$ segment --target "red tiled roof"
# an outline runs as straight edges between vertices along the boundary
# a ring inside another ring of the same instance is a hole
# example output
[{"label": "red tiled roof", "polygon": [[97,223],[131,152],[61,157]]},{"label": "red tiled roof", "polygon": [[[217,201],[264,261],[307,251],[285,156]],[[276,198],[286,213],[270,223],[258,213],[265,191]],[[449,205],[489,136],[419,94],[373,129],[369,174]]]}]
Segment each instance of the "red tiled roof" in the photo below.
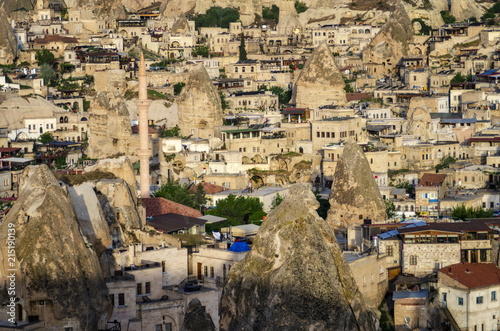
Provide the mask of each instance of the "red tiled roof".
[{"label": "red tiled roof", "polygon": [[500,284],[500,270],[494,263],[460,263],[443,268],[438,271],[457,281],[470,289]]},{"label": "red tiled roof", "polygon": [[419,186],[441,186],[444,181],[446,177],[446,175],[445,174],[441,174],[425,173],[422,177],[418,185]]},{"label": "red tiled roof", "polygon": [[469,139],[469,142],[487,142],[500,141],[500,137],[496,136],[492,136],[488,137],[473,137]]},{"label": "red tiled roof", "polygon": [[[213,194],[227,190],[224,187],[206,182],[202,182],[200,183],[203,187],[204,193],[207,194]],[[195,185],[188,190],[192,193],[196,192],[197,186],[199,185]]]},{"label": "red tiled roof", "polygon": [[196,218],[202,216],[201,212],[197,210],[183,205],[167,199],[161,198],[143,198],[142,202],[146,209],[146,217],[151,217],[164,214],[173,213],[185,216],[192,217]]},{"label": "red tiled roof", "polygon": [[74,43],[78,43],[78,40],[74,37],[69,37],[57,35],[47,35],[43,38],[39,38],[34,40],[35,45],[36,44],[45,44],[49,42],[55,42]]},{"label": "red tiled roof", "polygon": [[372,94],[368,93],[346,93],[346,98],[348,102],[352,101],[356,101],[370,98],[371,96],[372,98]]},{"label": "red tiled roof", "polygon": [[[139,134],[139,127],[138,125],[134,125],[133,127],[132,125],[132,134]],[[148,126],[148,134],[155,134],[159,132],[153,128],[152,128]]]},{"label": "red tiled roof", "polygon": [[0,152],[3,153],[8,153],[18,151],[22,148],[14,148],[4,147],[0,147]]}]

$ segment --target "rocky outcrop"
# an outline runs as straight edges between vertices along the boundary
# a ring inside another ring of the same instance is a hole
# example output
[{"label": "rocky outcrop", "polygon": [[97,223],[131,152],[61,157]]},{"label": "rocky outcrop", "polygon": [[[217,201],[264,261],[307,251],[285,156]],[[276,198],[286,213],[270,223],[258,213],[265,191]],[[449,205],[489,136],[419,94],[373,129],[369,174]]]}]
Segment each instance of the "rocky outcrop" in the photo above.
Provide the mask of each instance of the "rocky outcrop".
[{"label": "rocky outcrop", "polygon": [[17,129],[25,128],[24,119],[46,117],[53,117],[55,111],[61,111],[61,108],[57,107],[53,104],[42,98],[38,97],[32,98],[16,97],[14,98],[8,99],[0,104],[0,127],[8,127],[9,131]]},{"label": "rocky outcrop", "polygon": [[[136,204],[128,185],[122,179],[107,179],[105,180],[101,180],[95,183],[95,186],[98,193],[102,194],[101,205],[105,213],[110,215],[105,215],[109,222],[113,223],[117,222],[128,230],[133,229],[141,229],[143,224],[143,218],[140,214],[144,214],[143,208],[139,208]],[[104,205],[109,203],[109,208]]]},{"label": "rocky outcrop", "polygon": [[208,331],[215,331],[216,329],[213,321],[210,314],[206,313],[205,309],[201,303],[198,299],[192,299],[188,306],[188,309],[185,315],[184,320],[183,331],[197,331],[201,330]]},{"label": "rocky outcrop", "polygon": [[377,64],[382,66],[378,71],[373,73],[376,76],[382,76],[391,73],[393,68],[397,65],[402,56],[405,56],[409,50],[409,44],[413,36],[412,24],[410,18],[404,8],[401,4],[397,4],[394,12],[389,18],[379,33],[375,36],[367,47],[363,51],[363,63]]},{"label": "rocky outcrop", "polygon": [[386,220],[386,208],[378,187],[375,181],[369,164],[361,148],[355,143],[349,141],[345,146],[336,167],[329,199],[330,203],[327,220],[330,225],[335,228],[345,228],[351,224],[361,224],[365,218],[369,218],[375,221]]},{"label": "rocky outcrop", "polygon": [[179,112],[178,114],[179,120],[179,126],[181,130],[181,135],[186,136],[194,135],[194,137],[198,137],[206,139],[210,139],[214,137],[214,127],[222,125],[222,110],[220,97],[218,93],[214,88],[209,76],[203,65],[199,65],[191,71],[186,85],[177,100]]},{"label": "rocky outcrop", "polygon": [[108,247],[111,243],[111,239],[109,233],[109,228],[96,195],[92,186],[88,183],[83,183],[83,184],[70,187],[68,189],[75,211],[77,219],[83,234],[94,247],[98,256],[100,256]]},{"label": "rocky outcrop", "polygon": [[90,112],[89,129],[89,139],[88,156],[92,158],[107,158],[115,156],[120,152],[132,158],[133,162],[138,159],[136,152],[139,145],[139,139],[138,135],[132,135],[129,113],[124,100],[119,94],[107,94],[103,92],[99,92],[96,97],[92,100]]},{"label": "rocky outcrop", "polygon": [[[105,173],[108,172],[113,174],[117,177],[122,179],[129,185],[132,192],[137,192],[136,178],[133,169],[132,164],[129,158],[125,156],[122,156],[118,158],[110,159],[98,160],[96,164],[85,168],[83,172],[87,173],[96,171],[100,171]],[[134,199],[136,194],[133,194]]]},{"label": "rocky outcrop", "polygon": [[0,7],[0,34],[3,38],[0,38],[0,64],[8,65],[13,64],[18,55],[17,40],[12,29],[10,22],[4,9]]},{"label": "rocky outcrop", "polygon": [[[16,295],[25,320],[28,315],[39,316],[45,323],[45,329],[60,330],[69,325],[82,330],[97,330],[100,322],[108,319],[111,308],[108,298],[108,293],[101,271],[96,253],[81,234],[78,221],[68,191],[62,188],[47,166],[28,166],[21,176],[19,198],[0,226],[0,277],[5,280],[11,269],[16,269]],[[15,229],[15,245],[16,265],[7,267],[8,250],[7,239],[8,229]],[[37,304],[40,300],[44,300],[44,309],[40,310]],[[0,286],[5,286],[3,282]]]},{"label": "rocky outcrop", "polygon": [[296,184],[290,188],[290,193],[277,208],[273,210],[260,228],[251,250],[242,261],[233,266],[223,290],[220,307],[221,321],[221,330],[375,330],[375,324],[371,314],[365,306],[350,269],[338,245],[333,230],[315,211],[319,205],[308,184]]},{"label": "rocky outcrop", "polygon": [[342,105],[346,103],[345,84],[336,64],[333,56],[327,44],[324,43],[317,47],[304,66],[293,89],[292,102],[299,108],[307,108],[314,109],[321,106],[334,104],[337,105]]},{"label": "rocky outcrop", "polygon": [[425,142],[432,138],[436,137],[435,136],[431,129],[431,118],[430,111],[426,105],[417,106],[415,102],[414,107],[410,107],[407,117],[406,121],[403,123],[402,128],[403,132],[410,135],[413,135],[421,140],[421,141]]}]

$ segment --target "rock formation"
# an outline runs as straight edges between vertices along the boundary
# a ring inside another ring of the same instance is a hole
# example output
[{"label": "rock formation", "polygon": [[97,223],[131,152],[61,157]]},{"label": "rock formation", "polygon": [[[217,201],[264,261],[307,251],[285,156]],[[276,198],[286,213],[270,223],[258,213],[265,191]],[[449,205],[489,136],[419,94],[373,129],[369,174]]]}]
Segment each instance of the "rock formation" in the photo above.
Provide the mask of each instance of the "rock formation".
[{"label": "rock formation", "polygon": [[[69,194],[58,182],[47,166],[28,166],[21,176],[19,198],[0,226],[0,278],[6,280],[10,269],[16,269],[16,295],[19,299],[18,305],[25,319],[29,315],[39,316],[44,321],[47,329],[61,330],[68,325],[84,330],[96,330],[103,327],[102,322],[107,320],[111,308],[108,298],[108,292],[101,271],[96,253],[82,235]],[[12,228],[11,223],[15,229],[15,245],[16,263],[15,268],[7,265],[8,250],[7,240],[8,229]],[[38,302],[43,300],[45,309],[39,310]],[[6,291],[0,291],[6,295]]]},{"label": "rock formation", "polygon": [[350,269],[338,245],[333,230],[315,211],[319,205],[308,184],[296,184],[290,188],[290,193],[276,209],[272,211],[261,227],[254,242],[252,249],[242,261],[233,266],[223,290],[220,312],[221,316],[221,330],[375,330],[374,320],[365,306]]},{"label": "rock formation", "polygon": [[409,48],[409,44],[413,36],[413,31],[410,18],[404,8],[401,4],[397,4],[394,12],[378,34],[374,37],[370,43],[363,51],[363,63],[369,63],[378,64],[383,66],[383,70],[379,70],[375,75],[382,76],[390,73],[393,68],[397,65],[402,56],[407,55]]},{"label": "rock formation", "polygon": [[386,208],[378,187],[375,181],[369,164],[361,148],[355,142],[349,142],[345,146],[336,167],[329,199],[331,207],[328,213],[327,221],[333,228],[344,228],[351,224],[361,224],[365,218],[369,218],[375,221],[386,220]]},{"label": "rock formation", "polygon": [[113,174],[117,177],[123,179],[129,186],[133,193],[137,190],[136,180],[130,159],[125,156],[121,156],[121,157],[113,159],[98,160],[96,164],[92,166],[86,167],[84,170],[85,173],[93,172],[94,171],[109,172]]},{"label": "rock formation", "polygon": [[14,64],[15,59],[17,59],[18,55],[17,40],[12,29],[10,22],[4,9],[0,7],[0,34],[3,38],[0,38],[0,64]]},{"label": "rock formation", "polygon": [[107,94],[103,92],[99,92],[92,102],[90,111],[89,130],[89,139],[88,156],[92,158],[106,158],[115,156],[120,152],[132,158],[134,162],[137,159],[136,151],[139,144],[139,139],[138,135],[132,135],[129,113],[124,100],[117,94]]},{"label": "rock formation", "polygon": [[111,243],[111,239],[109,233],[109,228],[96,195],[91,184],[85,182],[80,185],[72,186],[74,187],[67,187],[73,204],[78,222],[84,236],[86,236],[95,249],[98,256],[100,256]]},{"label": "rock formation", "polygon": [[341,75],[337,67],[333,56],[327,44],[325,42],[318,47],[309,58],[303,68],[293,89],[292,102],[299,108],[303,108],[307,107],[313,109],[321,106],[334,104],[339,105],[346,103],[346,97],[344,89],[345,84]]},{"label": "rock formation", "polygon": [[209,76],[203,65],[199,65],[191,71],[186,84],[177,100],[179,108],[179,126],[181,130],[181,135],[198,137],[206,139],[214,138],[214,127],[222,125],[222,110],[220,97],[218,93],[214,88]]},{"label": "rock formation", "polygon": [[426,105],[416,106],[414,108],[410,107],[406,120],[403,124],[402,127],[403,132],[407,134],[412,135],[424,142],[436,137],[434,133],[431,129],[432,120],[431,118],[430,111]]},{"label": "rock formation", "polygon": [[9,131],[17,129],[25,128],[24,119],[30,118],[53,117],[55,111],[61,111],[61,108],[55,106],[55,105],[44,99],[39,97],[32,98],[18,97],[14,97],[6,100],[0,104],[0,127],[8,127]]},{"label": "rock formation", "polygon": [[216,329],[213,321],[210,314],[206,313],[205,309],[201,303],[198,299],[194,299],[189,302],[188,309],[185,315],[184,320],[184,331],[197,331],[201,330],[206,331],[215,331]]}]

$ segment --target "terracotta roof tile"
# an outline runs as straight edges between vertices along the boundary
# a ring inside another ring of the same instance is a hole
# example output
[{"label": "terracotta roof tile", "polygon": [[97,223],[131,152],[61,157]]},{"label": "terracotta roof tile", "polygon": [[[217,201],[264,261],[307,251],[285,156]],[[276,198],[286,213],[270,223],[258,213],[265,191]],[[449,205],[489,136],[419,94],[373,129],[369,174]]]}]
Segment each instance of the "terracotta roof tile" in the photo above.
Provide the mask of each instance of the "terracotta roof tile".
[{"label": "terracotta roof tile", "polygon": [[[221,192],[227,190],[224,187],[206,182],[199,183],[203,185],[204,193],[207,194],[213,194]],[[196,192],[197,186],[198,185],[195,185],[188,190],[192,193]]]},{"label": "terracotta roof tile", "polygon": [[444,181],[446,177],[446,175],[445,174],[441,174],[425,173],[422,177],[418,185],[419,186],[440,186]]},{"label": "terracotta roof tile", "polygon": [[470,289],[500,284],[500,270],[494,263],[460,263],[440,269],[439,272],[444,274],[457,281]]},{"label": "terracotta roof tile", "polygon": [[173,201],[162,198],[143,198],[142,202],[146,209],[146,217],[151,217],[164,214],[173,213],[185,216],[196,218],[202,216],[201,212],[197,210],[181,204],[177,203]]}]

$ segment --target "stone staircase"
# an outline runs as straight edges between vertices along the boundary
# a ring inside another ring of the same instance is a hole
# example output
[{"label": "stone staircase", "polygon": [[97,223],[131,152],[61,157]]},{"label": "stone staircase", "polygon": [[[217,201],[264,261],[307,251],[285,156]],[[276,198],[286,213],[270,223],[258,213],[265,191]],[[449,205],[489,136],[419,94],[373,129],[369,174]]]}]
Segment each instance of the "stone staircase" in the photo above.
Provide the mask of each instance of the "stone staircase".
[{"label": "stone staircase", "polygon": [[451,328],[452,331],[460,331],[461,329],[458,325],[458,324],[449,310],[446,306],[442,306],[442,311],[444,315],[450,324]]}]

